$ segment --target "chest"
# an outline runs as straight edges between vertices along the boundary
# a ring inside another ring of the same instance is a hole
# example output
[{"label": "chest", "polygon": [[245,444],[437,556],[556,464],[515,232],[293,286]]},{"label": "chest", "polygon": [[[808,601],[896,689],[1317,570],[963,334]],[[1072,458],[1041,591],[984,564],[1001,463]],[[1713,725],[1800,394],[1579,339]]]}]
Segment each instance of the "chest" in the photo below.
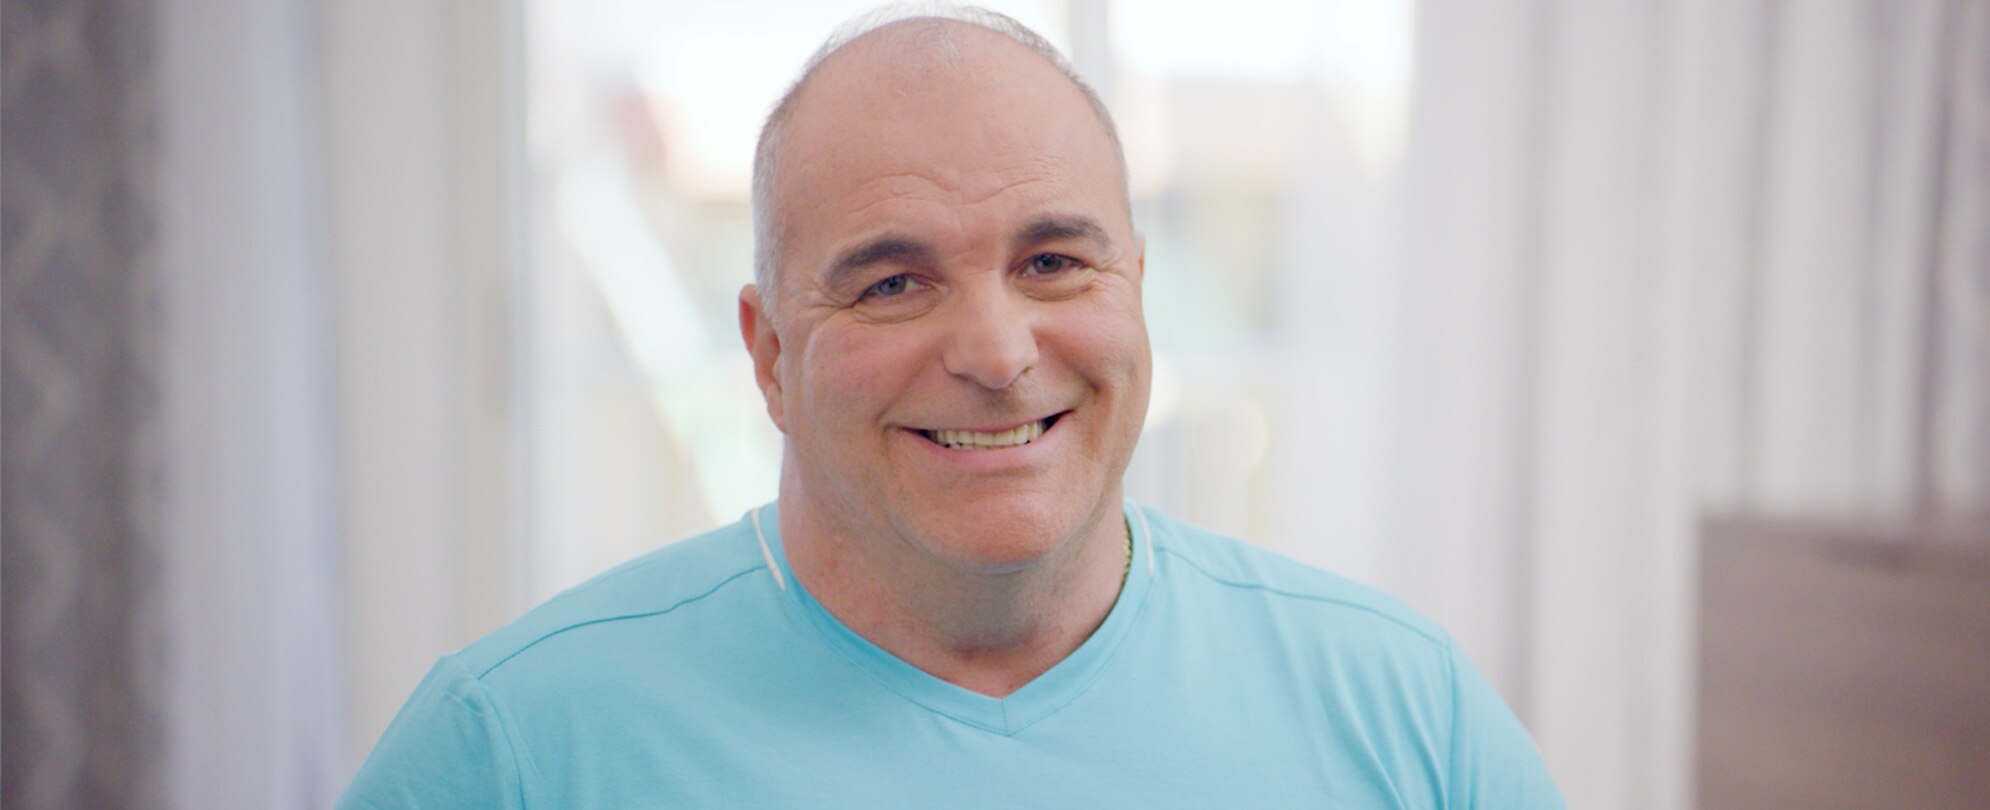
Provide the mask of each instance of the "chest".
[{"label": "chest", "polygon": [[760,807],[966,807],[1071,806],[1435,807],[1439,750],[1375,696],[1358,689],[1335,695],[1331,685],[1256,675],[1248,668],[1222,668],[1208,676],[1151,666],[1136,676],[1100,677],[1055,711],[1019,729],[994,730],[921,704],[860,674],[824,668],[809,678],[681,684],[675,693],[622,694],[588,707],[556,733],[529,729],[528,800],[540,806],[587,807],[753,806]]}]

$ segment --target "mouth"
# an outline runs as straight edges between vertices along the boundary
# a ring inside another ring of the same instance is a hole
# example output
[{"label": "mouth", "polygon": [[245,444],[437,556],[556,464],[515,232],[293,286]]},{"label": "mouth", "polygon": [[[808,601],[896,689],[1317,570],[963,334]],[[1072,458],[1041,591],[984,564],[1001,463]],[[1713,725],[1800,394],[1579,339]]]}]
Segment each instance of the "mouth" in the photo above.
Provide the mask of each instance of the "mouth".
[{"label": "mouth", "polygon": [[1070,412],[1066,411],[1042,419],[997,432],[986,432],[950,429],[915,429],[916,433],[931,442],[950,449],[977,450],[998,450],[1026,445],[1038,439],[1046,432],[1063,416]]}]

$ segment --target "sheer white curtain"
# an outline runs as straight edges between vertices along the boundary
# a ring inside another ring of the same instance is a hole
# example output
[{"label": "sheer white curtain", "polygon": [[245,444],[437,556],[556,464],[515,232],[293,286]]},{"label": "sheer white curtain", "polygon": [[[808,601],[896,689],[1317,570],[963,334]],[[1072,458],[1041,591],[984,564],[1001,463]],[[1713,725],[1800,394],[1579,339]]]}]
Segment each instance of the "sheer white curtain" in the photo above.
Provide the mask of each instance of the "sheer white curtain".
[{"label": "sheer white curtain", "polygon": [[510,278],[523,252],[515,216],[520,181],[518,4],[168,0],[159,4],[160,254],[164,342],[163,487],[170,610],[155,618],[165,648],[167,806],[209,808],[321,807],[329,804],[426,668],[440,655],[501,623],[515,612],[513,470]]},{"label": "sheer white curtain", "polygon": [[1375,457],[1380,580],[1447,624],[1529,721],[1573,807],[1672,808],[1692,806],[1693,627],[1699,521],[1733,512],[1850,520],[1921,520],[1990,509],[1990,4],[1970,0],[1585,2],[1432,0],[1420,5],[1416,89],[1391,293],[1389,406]]},{"label": "sheer white curtain", "polygon": [[143,618],[162,635],[168,786],[151,805],[192,808],[310,807],[328,805],[344,778],[337,526],[336,437],[329,268],[325,258],[318,69],[313,59],[317,4],[306,0],[169,0],[158,4],[159,252],[164,365],[161,453],[167,610]]}]

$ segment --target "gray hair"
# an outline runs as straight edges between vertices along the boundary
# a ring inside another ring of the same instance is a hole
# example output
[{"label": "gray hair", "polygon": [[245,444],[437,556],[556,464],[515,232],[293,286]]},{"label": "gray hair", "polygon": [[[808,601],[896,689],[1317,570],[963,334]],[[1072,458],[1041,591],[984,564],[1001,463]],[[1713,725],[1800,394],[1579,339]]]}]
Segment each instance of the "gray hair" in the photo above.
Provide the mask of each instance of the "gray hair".
[{"label": "gray hair", "polygon": [[996,32],[1029,49],[1060,70],[1082,92],[1105,129],[1119,164],[1122,186],[1128,181],[1124,150],[1111,117],[1100,95],[1080,76],[1065,57],[1049,41],[1011,17],[981,7],[952,3],[900,3],[879,8],[840,25],[805,63],[798,78],[775,104],[759,134],[752,170],[751,202],[754,236],[755,280],[765,312],[772,316],[784,216],[776,213],[777,164],[800,91],[827,58],[857,39],[892,24],[912,20],[953,21]]}]

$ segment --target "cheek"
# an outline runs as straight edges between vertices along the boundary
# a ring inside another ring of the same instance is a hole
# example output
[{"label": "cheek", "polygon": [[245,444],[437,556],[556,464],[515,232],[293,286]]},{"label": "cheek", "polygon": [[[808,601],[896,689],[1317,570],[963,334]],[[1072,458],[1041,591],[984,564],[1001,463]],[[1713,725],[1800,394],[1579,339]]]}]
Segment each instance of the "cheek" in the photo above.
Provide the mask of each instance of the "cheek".
[{"label": "cheek", "polygon": [[879,331],[878,327],[867,326],[853,329],[824,328],[816,331],[804,352],[798,371],[801,378],[799,407],[816,414],[841,413],[867,417],[902,391],[916,367],[919,348],[913,335],[886,334],[897,330]]},{"label": "cheek", "polygon": [[1114,306],[1098,308],[1064,321],[1060,330],[1067,355],[1082,372],[1100,382],[1123,388],[1118,394],[1123,397],[1130,397],[1137,393],[1144,395],[1151,359],[1144,322],[1137,307]]}]

